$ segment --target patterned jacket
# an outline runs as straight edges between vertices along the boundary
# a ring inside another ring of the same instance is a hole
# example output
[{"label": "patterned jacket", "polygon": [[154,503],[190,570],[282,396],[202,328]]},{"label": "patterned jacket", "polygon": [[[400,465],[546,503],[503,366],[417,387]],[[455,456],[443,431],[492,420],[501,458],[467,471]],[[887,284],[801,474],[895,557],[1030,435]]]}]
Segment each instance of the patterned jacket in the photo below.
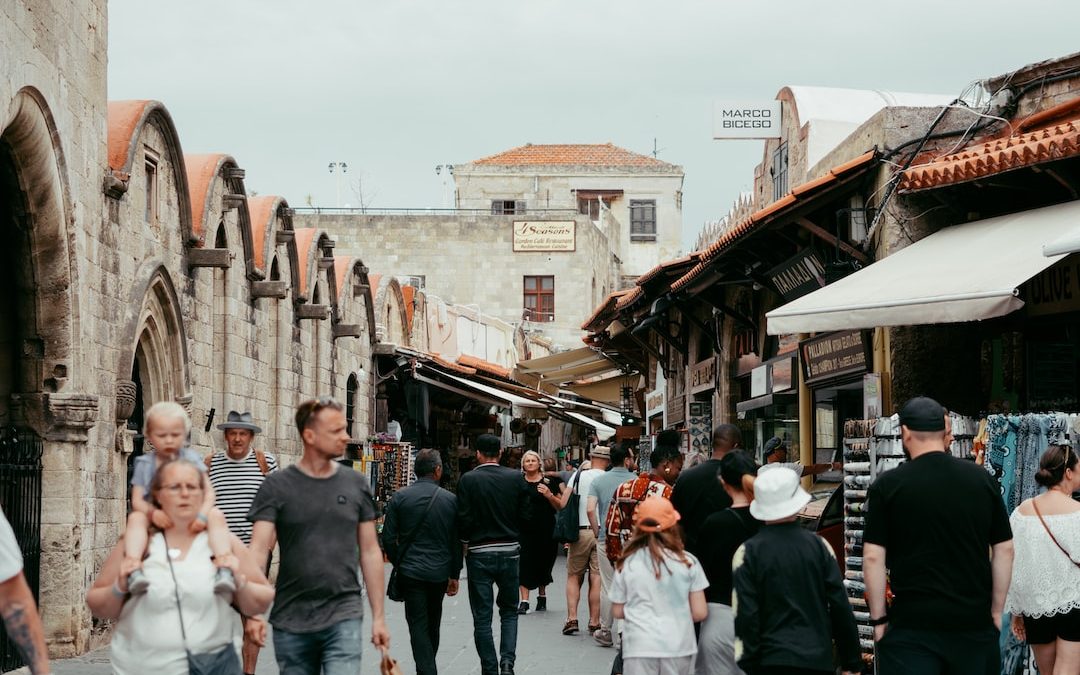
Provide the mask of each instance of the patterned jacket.
[{"label": "patterned jacket", "polygon": [[659,496],[670,499],[672,487],[651,474],[642,474],[636,478],[626,482],[618,487],[609,506],[605,520],[606,537],[605,542],[607,559],[614,564],[621,556],[623,546],[630,537],[633,530],[633,516],[637,505],[646,498],[653,496]]}]

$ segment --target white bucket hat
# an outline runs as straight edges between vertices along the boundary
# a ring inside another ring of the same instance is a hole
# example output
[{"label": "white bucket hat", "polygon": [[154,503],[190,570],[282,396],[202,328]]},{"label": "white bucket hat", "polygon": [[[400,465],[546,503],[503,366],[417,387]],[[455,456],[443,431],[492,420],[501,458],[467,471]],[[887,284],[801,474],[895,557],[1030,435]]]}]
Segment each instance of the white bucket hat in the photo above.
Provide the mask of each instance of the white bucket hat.
[{"label": "white bucket hat", "polygon": [[750,514],[759,521],[771,521],[782,520],[798,513],[811,499],[811,495],[801,487],[800,478],[793,470],[783,467],[760,471],[754,482],[754,498],[750,505]]}]

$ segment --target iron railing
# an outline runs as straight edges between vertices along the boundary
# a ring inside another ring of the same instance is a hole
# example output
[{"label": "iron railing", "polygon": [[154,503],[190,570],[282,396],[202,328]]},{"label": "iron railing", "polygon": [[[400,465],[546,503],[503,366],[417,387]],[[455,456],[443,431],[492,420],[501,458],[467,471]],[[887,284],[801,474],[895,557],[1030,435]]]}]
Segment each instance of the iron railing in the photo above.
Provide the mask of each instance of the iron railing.
[{"label": "iron railing", "polygon": [[[0,429],[0,505],[13,530],[23,556],[24,574],[36,601],[39,596],[39,582],[41,551],[42,458],[43,446],[41,439],[32,431],[17,428]],[[18,652],[0,624],[0,673],[18,668],[24,665]]]}]

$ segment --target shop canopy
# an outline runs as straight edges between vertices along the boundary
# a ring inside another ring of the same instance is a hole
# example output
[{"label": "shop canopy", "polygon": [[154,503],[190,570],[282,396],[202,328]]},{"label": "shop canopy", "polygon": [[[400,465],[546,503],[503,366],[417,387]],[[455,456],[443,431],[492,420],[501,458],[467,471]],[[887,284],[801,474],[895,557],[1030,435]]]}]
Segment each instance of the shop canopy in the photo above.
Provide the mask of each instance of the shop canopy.
[{"label": "shop canopy", "polygon": [[519,362],[514,369],[514,379],[538,388],[542,387],[552,391],[561,385],[619,369],[618,365],[611,361],[598,351],[586,347]]},{"label": "shop canopy", "polygon": [[607,440],[615,435],[616,429],[604,423],[588,417],[580,413],[569,411],[560,411],[560,416],[565,416],[570,418],[575,422],[595,430],[598,439],[602,441]]},{"label": "shop canopy", "polygon": [[503,407],[508,407],[516,406],[526,408],[548,409],[545,403],[530,398],[526,398],[500,388],[450,374],[442,370],[426,365],[419,365],[413,376],[418,380],[443,389],[471,398]]},{"label": "shop canopy", "polygon": [[1080,201],[1076,201],[954,226],[936,232],[879,261],[836,282],[767,313],[768,334],[788,334],[892,326],[977,321],[1006,315],[1024,306],[1017,287],[1063,258],[1065,254],[1045,256],[1042,247],[1075,229],[1080,219]]}]

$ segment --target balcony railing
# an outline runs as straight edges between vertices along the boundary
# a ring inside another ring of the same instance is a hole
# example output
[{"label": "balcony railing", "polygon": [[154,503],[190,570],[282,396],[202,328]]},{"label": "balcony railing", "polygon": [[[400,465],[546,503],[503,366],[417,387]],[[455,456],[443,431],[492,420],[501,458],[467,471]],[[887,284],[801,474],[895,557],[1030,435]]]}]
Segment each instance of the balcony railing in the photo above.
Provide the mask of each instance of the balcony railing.
[{"label": "balcony railing", "polygon": [[553,216],[570,217],[579,215],[577,209],[550,209],[528,208],[514,213],[500,214],[492,214],[490,208],[465,209],[461,208],[432,208],[422,207],[418,208],[362,207],[299,207],[293,209],[296,214],[335,215],[419,215],[442,216],[480,215],[484,216],[501,215],[507,217],[516,218],[529,215],[547,217]]}]

